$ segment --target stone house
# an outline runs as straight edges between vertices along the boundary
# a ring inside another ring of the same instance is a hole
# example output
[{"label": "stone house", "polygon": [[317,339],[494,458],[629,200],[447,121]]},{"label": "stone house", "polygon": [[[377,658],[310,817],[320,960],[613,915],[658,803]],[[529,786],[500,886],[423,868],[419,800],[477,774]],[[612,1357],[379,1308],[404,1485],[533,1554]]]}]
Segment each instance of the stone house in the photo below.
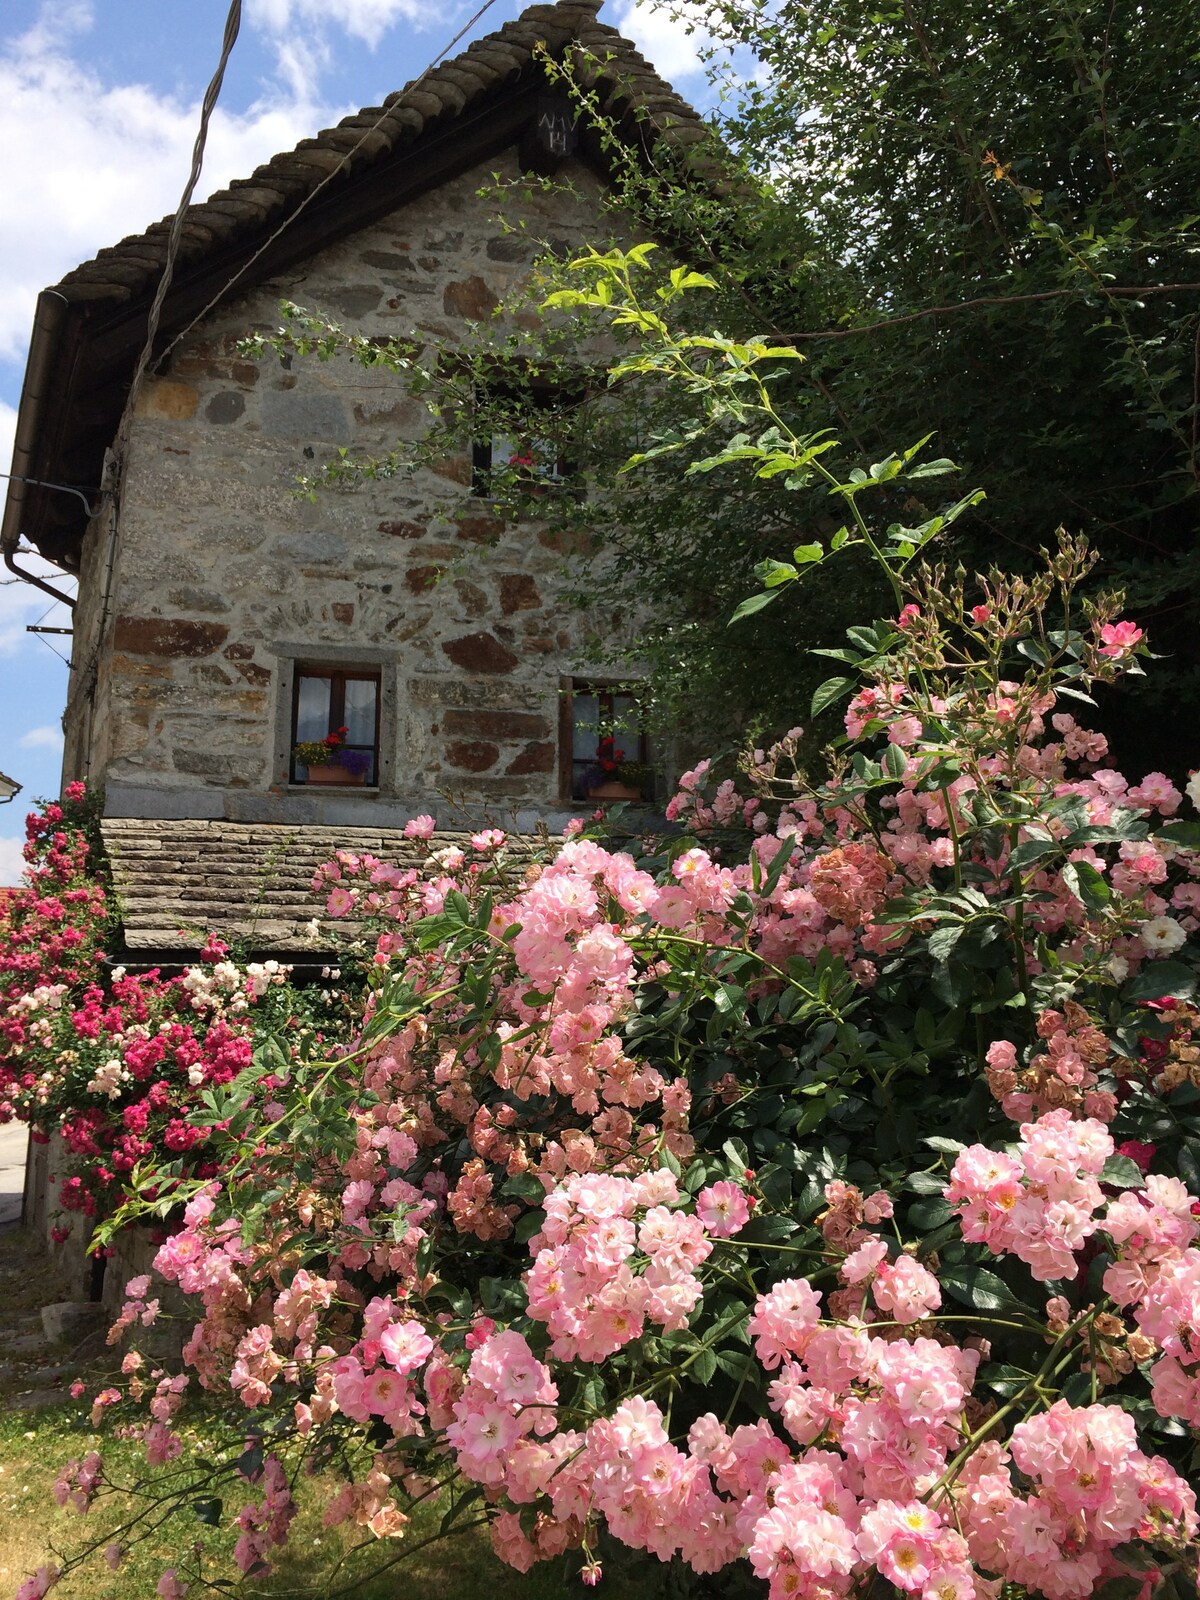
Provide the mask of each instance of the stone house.
[{"label": "stone house", "polygon": [[[313,864],[338,846],[398,854],[405,820],[428,811],[453,824],[560,825],[579,803],[578,770],[614,693],[611,661],[581,659],[582,631],[563,601],[563,553],[536,518],[496,519],[469,454],[311,503],[293,494],[297,474],[344,448],[372,455],[421,432],[429,415],[392,374],[349,363],[247,361],[237,348],[248,331],[277,326],[281,298],[323,312],[368,335],[455,341],[518,286],[541,237],[568,251],[612,227],[599,213],[612,172],[603,138],[548,78],[541,55],[572,59],[630,150],[662,144],[702,169],[705,132],[696,116],[617,32],[597,21],[598,0],[539,5],[397,94],[302,143],[188,212],[147,378],[126,407],[166,251],[169,219],[100,253],[39,298],[2,533],[6,562],[19,571],[19,538],[78,579],[63,777],[101,783],[131,952],[187,949],[201,928],[250,937],[259,949],[295,947],[314,908],[306,889]],[[294,756],[295,746],[341,729],[351,760],[337,784]],[[517,184],[506,197],[504,229],[482,188],[532,172],[570,180],[567,188]]]}]

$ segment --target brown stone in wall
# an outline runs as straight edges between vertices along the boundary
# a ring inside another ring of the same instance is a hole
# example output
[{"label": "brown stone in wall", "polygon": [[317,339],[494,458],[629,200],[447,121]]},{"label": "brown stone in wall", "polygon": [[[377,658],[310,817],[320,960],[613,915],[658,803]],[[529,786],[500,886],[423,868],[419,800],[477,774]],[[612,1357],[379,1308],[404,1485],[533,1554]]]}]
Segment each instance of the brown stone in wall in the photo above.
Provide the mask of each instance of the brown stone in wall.
[{"label": "brown stone in wall", "polygon": [[437,581],[441,569],[435,565],[423,565],[407,569],[405,576],[405,585],[413,594],[425,594],[432,588]]},{"label": "brown stone in wall", "polygon": [[227,639],[229,630],[225,624],[122,615],[117,617],[113,643],[115,649],[133,654],[177,658],[207,656],[217,650]]},{"label": "brown stone in wall", "polygon": [[443,303],[445,314],[449,316],[457,316],[474,321],[481,321],[489,317],[496,308],[498,303],[496,296],[481,277],[474,275],[464,280],[447,284],[444,292]]},{"label": "brown stone in wall", "polygon": [[499,538],[504,531],[504,523],[497,518],[478,515],[459,518],[456,524],[457,537],[464,541],[480,543]]},{"label": "brown stone in wall", "polygon": [[144,679],[169,679],[172,674],[171,666],[140,660],[133,660],[124,655],[113,655],[111,662],[111,673],[114,680],[129,678]]},{"label": "brown stone in wall", "polygon": [[523,749],[508,765],[506,769],[507,774],[517,776],[538,773],[548,773],[554,770],[556,758],[556,746],[550,742],[529,742]]},{"label": "brown stone in wall", "polygon": [[230,642],[222,652],[226,659],[233,661],[243,661],[252,660],[254,653],[254,646],[238,642]]},{"label": "brown stone in wall", "polygon": [[506,574],[501,577],[499,582],[502,613],[509,616],[516,611],[541,608],[543,602],[534,580],[529,574]]},{"label": "brown stone in wall", "polygon": [[456,741],[449,744],[446,749],[446,758],[449,764],[459,769],[475,773],[483,772],[494,765],[499,756],[498,746],[492,742],[478,741]]},{"label": "brown stone in wall", "polygon": [[331,608],[335,620],[345,625],[351,624],[354,619],[355,608],[353,603],[341,602],[334,602]]},{"label": "brown stone in wall", "polygon": [[473,470],[472,462],[464,455],[454,455],[430,463],[431,470],[440,477],[463,486],[468,486],[472,482]]},{"label": "brown stone in wall", "polygon": [[545,737],[550,731],[547,720],[542,716],[514,711],[455,708],[444,712],[443,725],[447,733],[462,734],[501,739],[527,739]]},{"label": "brown stone in wall", "polygon": [[392,536],[413,539],[418,539],[422,537],[425,531],[423,525],[410,521],[385,521],[378,524],[378,531]]},{"label": "brown stone in wall", "polygon": [[190,385],[168,380],[147,382],[139,396],[136,408],[138,415],[156,417],[167,420],[187,420],[193,417],[197,408],[199,396],[198,391]]},{"label": "brown stone in wall", "polygon": [[453,585],[467,616],[472,619],[477,619],[485,616],[490,608],[487,595],[479,586],[465,579],[457,579]]},{"label": "brown stone in wall", "polygon": [[253,685],[264,686],[270,683],[272,675],[270,669],[264,667],[253,662],[237,662],[234,667],[244,680]]},{"label": "brown stone in wall", "polygon": [[542,527],[538,529],[537,536],[539,543],[545,548],[562,554],[588,554],[593,547],[592,536],[584,530]]},{"label": "brown stone in wall", "polygon": [[478,632],[445,642],[440,647],[453,663],[466,671],[489,674],[510,673],[518,664],[518,657],[489,632]]}]

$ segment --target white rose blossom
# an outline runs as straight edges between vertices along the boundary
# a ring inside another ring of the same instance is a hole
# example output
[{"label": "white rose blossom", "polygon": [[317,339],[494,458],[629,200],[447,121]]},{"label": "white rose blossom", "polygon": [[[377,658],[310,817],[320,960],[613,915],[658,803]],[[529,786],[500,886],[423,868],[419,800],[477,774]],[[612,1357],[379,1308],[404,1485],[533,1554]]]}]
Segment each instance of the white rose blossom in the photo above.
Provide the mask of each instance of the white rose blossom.
[{"label": "white rose blossom", "polygon": [[1163,915],[1152,918],[1139,927],[1138,936],[1148,953],[1154,955],[1171,954],[1187,942],[1187,934],[1183,927],[1173,918]]}]

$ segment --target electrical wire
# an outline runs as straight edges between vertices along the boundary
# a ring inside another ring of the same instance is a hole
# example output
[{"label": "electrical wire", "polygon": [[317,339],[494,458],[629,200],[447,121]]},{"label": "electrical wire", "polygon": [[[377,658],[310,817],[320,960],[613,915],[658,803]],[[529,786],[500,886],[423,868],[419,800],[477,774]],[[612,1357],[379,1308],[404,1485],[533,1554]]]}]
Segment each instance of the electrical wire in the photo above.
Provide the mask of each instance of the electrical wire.
[{"label": "electrical wire", "polygon": [[44,634],[36,634],[35,637],[44,645],[65,665],[70,669],[71,665],[69,658],[63,655],[49,643]]},{"label": "electrical wire", "polygon": [[[163,268],[148,314],[146,335],[111,449],[114,481],[103,484],[102,493],[113,495],[122,474],[129,433],[137,400],[147,372],[163,307],[172,280],[184,222],[202,167],[211,117],[218,99],[228,63],[240,29],[242,10],[241,0],[230,0],[218,63],[203,97],[189,175],[168,234]],[[91,694],[108,618],[116,539],[116,498],[111,498],[109,548],[104,596],[95,641],[88,656],[77,672],[75,691],[69,695],[65,715],[69,716],[81,693]]]},{"label": "electrical wire", "polygon": [[410,82],[341,158],[247,260],[239,267],[213,297],[170,342],[155,361],[151,370],[158,371],[166,359],[190,332],[222,302],[230,290],[297,219],[312,202],[347,166],[361,148],[393,114],[405,95],[417,89],[493,5],[495,0],[486,1],[415,79]]},{"label": "electrical wire", "polygon": [[219,61],[203,98],[198,129],[193,149],[191,169],[168,235],[164,265],[148,315],[146,338],[134,374],[114,446],[114,452],[119,454],[118,445],[122,443],[149,365],[163,306],[171,283],[185,219],[202,167],[210,120],[222,87],[225,71],[240,29],[242,7],[241,0],[232,0],[227,15]]},{"label": "electrical wire", "polygon": [[[89,520],[97,514],[100,508],[99,504],[92,506],[83,490],[77,487],[12,473],[0,473],[0,479],[21,482],[39,487],[71,494],[82,501]],[[93,492],[103,496],[104,491],[97,490]]]}]

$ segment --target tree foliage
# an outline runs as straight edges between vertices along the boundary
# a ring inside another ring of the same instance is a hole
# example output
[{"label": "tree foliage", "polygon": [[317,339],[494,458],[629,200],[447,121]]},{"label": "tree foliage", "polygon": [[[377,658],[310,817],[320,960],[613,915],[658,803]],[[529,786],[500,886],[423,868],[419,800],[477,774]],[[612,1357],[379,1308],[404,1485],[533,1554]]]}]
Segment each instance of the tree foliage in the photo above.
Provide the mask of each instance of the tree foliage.
[{"label": "tree foliage", "polygon": [[[1162,760],[1178,695],[1195,688],[1195,541],[1200,300],[1195,210],[1200,186],[1200,16],[1188,4],[1095,6],[1070,0],[911,0],[882,6],[849,0],[819,7],[719,1],[690,9],[724,43],[750,50],[756,73],[720,131],[770,195],[720,233],[721,327],[791,342],[809,359],[793,398],[807,433],[825,425],[871,460],[927,434],[988,497],[955,531],[954,547],[967,563],[1028,564],[1058,524],[1092,541],[1171,660],[1135,732],[1117,738],[1125,753]],[[811,638],[825,626],[829,596],[817,596],[800,626]],[[714,510],[705,523],[711,547],[725,550],[727,519]],[[769,716],[787,717],[768,674],[760,703]],[[796,520],[820,524],[819,508],[801,502]],[[629,535],[652,565],[651,540]],[[729,567],[741,564],[735,536]]]}]

